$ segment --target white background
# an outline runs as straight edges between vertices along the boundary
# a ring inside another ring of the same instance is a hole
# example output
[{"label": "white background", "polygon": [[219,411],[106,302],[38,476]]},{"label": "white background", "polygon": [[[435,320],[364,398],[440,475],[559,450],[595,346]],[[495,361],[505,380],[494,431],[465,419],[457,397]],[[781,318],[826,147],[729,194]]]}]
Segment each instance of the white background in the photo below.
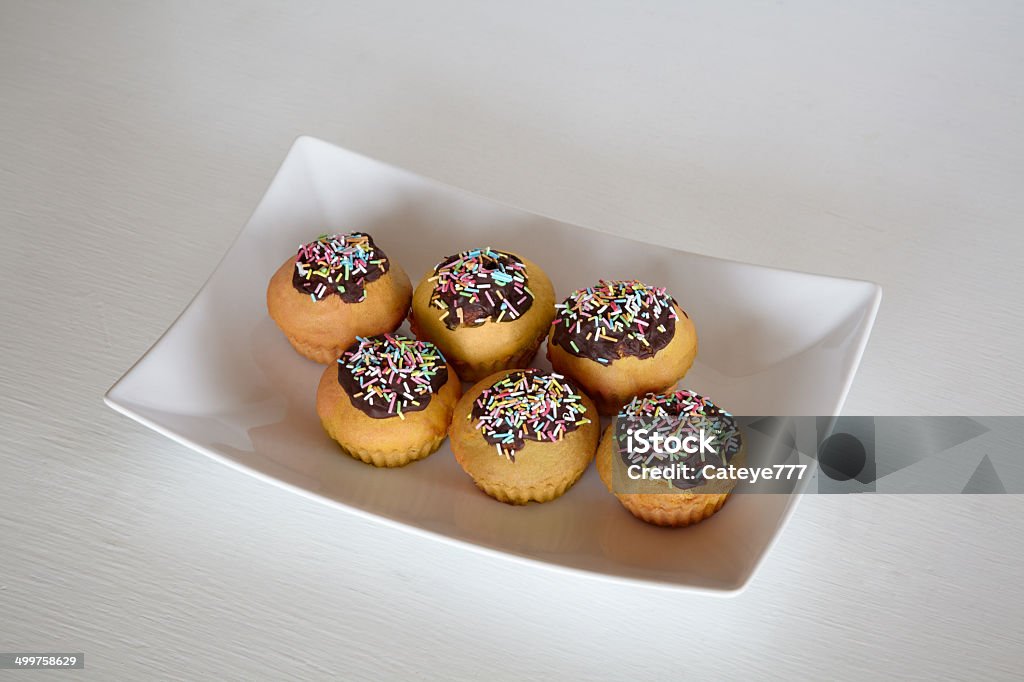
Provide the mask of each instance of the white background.
[{"label": "white background", "polygon": [[74,679],[328,677],[493,679],[739,677],[1009,676],[1020,672],[1024,607],[1021,497],[943,496],[807,497],[747,593],[729,600],[611,584],[518,565],[382,527],[229,470],[104,408],[100,396],[183,309],[245,221],[293,139],[303,132],[491,197],[569,221],[722,257],[876,281],[885,289],[880,317],[845,412],[852,414],[1019,414],[1022,409],[1024,169],[1024,9],[1013,2],[734,3],[461,3],[21,2],[0,1],[0,351],[0,650],[84,650],[88,667]]}]

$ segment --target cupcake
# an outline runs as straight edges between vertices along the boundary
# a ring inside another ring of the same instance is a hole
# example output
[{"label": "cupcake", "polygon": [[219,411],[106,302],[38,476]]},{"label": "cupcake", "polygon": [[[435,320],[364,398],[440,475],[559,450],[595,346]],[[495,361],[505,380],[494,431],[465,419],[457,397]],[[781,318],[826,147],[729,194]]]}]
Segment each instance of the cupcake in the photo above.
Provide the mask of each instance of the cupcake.
[{"label": "cupcake", "polygon": [[554,316],[554,293],[550,280],[539,266],[515,254],[487,248],[460,252],[441,261],[415,289],[412,306],[412,328],[418,337],[428,339],[440,348],[464,381],[476,381],[499,370],[529,366]]},{"label": "cupcake", "polygon": [[458,462],[481,490],[500,501],[513,504],[524,504],[530,501],[545,502],[559,497],[578,480],[593,458],[599,435],[599,423],[592,401],[560,375],[535,369],[500,371],[471,387],[456,406],[450,431],[452,449]]},{"label": "cupcake", "polygon": [[411,285],[406,273],[386,256],[369,235],[354,231],[350,234],[323,235],[316,240],[300,247],[296,256],[285,261],[272,277],[267,290],[267,307],[270,315],[300,354],[320,363],[331,363],[360,336],[370,336],[395,330],[402,322],[408,310],[411,297]]},{"label": "cupcake", "polygon": [[[686,390],[663,394],[650,394],[634,398],[621,409],[604,433],[596,455],[596,466],[604,484],[634,516],[652,524],[679,527],[697,523],[711,516],[723,506],[736,483],[736,477],[720,478],[714,473],[731,466],[743,467],[746,457],[742,437],[734,418],[707,398]],[[653,447],[655,433],[660,434],[662,447]],[[691,451],[677,447],[689,443]],[[708,447],[701,449],[702,436]]]},{"label": "cupcake", "polygon": [[633,396],[666,391],[685,375],[692,364],[697,351],[697,339],[694,324],[664,288],[651,287],[639,281],[601,281],[595,286],[576,291],[555,307],[557,311],[548,338],[547,354],[554,370],[570,377],[594,400],[601,414],[612,415]]},{"label": "cupcake", "polygon": [[460,380],[435,345],[394,334],[383,334],[366,338],[360,337],[322,374],[317,393],[317,411],[326,432],[351,456],[379,467],[398,467],[428,456],[438,448],[445,437],[454,407],[461,393]]}]

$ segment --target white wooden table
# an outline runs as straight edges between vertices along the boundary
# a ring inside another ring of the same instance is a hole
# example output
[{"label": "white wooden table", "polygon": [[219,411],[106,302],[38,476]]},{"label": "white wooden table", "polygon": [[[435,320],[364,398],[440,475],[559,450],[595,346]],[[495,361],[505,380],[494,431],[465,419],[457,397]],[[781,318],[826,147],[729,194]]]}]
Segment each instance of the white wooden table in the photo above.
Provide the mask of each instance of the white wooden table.
[{"label": "white wooden table", "polygon": [[1022,409],[1024,164],[1024,11],[1019,3],[673,3],[516,3],[504,11],[478,3],[0,2],[0,234],[2,238],[0,429],[0,650],[83,650],[88,668],[59,679],[399,679],[770,678],[963,677],[1019,675],[1024,624],[1024,500],[1018,496],[808,496],[746,594],[727,600],[631,587],[533,569],[383,527],[231,471],[104,408],[100,395],[152,343],[190,299],[245,221],[295,135],[312,134],[467,189],[556,217],[728,258],[878,281],[886,290],[880,317],[846,410],[850,414],[1020,414]]}]

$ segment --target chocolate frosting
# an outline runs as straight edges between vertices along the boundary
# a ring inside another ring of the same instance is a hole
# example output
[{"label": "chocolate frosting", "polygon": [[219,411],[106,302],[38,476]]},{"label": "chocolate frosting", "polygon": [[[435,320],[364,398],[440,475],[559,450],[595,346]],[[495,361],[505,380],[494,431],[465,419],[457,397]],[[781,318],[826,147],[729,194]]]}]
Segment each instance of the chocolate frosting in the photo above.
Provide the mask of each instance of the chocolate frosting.
[{"label": "chocolate frosting", "polygon": [[350,234],[323,235],[315,241],[300,247],[296,257],[292,283],[296,290],[311,297],[315,303],[329,295],[337,295],[346,303],[357,303],[365,300],[365,285],[380,278],[390,269],[389,260],[382,250],[376,246],[369,235],[357,231]]},{"label": "chocolate frosting", "polygon": [[453,330],[461,326],[479,326],[490,320],[497,322],[511,322],[522,316],[532,305],[534,297],[529,289],[526,267],[516,255],[488,248],[460,252],[448,257],[437,265],[430,280],[435,283],[430,299],[430,306],[444,311],[442,319],[448,329]]},{"label": "chocolate frosting", "polygon": [[366,338],[360,337],[338,360],[338,381],[349,397],[353,405],[372,418],[381,419],[396,417],[404,419],[404,414],[425,409],[433,396],[447,383],[449,377],[448,368],[442,353],[431,343],[412,339],[398,334],[384,334]]},{"label": "chocolate frosting", "polygon": [[533,369],[523,369],[507,374],[485,389],[475,401],[468,416],[488,444],[495,446],[497,453],[514,462],[516,452],[524,446],[526,440],[555,442],[562,439],[565,435],[590,422],[581,394],[559,374]]},{"label": "chocolate frosting", "polygon": [[[707,398],[686,390],[664,394],[650,394],[633,398],[617,415],[615,426],[616,448],[622,461],[627,467],[636,464],[651,468],[670,468],[678,464],[685,464],[695,472],[695,477],[689,479],[679,478],[669,479],[673,486],[685,490],[704,483],[700,470],[710,463],[717,468],[727,465],[742,447],[742,437],[734,417]],[[627,445],[629,434],[644,428],[651,434],[658,433],[665,437],[673,434],[681,440],[692,434],[698,436],[701,429],[715,438],[715,453],[689,453],[682,451],[675,453],[630,453]]]},{"label": "chocolate frosting", "polygon": [[676,326],[675,300],[662,288],[650,287],[638,281],[601,281],[595,286],[575,291],[560,304],[556,305],[556,316],[553,322],[552,341],[570,354],[608,364],[620,358],[630,356],[643,359],[651,357],[671,342]]}]

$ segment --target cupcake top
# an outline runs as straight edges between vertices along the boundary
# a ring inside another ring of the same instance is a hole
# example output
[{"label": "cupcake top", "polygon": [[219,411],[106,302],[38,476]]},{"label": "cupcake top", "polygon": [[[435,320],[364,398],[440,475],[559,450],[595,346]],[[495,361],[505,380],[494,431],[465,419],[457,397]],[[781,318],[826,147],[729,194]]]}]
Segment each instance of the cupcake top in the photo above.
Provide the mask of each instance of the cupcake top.
[{"label": "cupcake top", "polygon": [[556,315],[553,321],[552,341],[571,354],[606,364],[627,356],[649,358],[669,344],[673,336],[677,317],[674,308],[674,299],[662,288],[652,287],[636,280],[600,280],[597,285],[575,291],[556,307]]},{"label": "cupcake top", "polygon": [[369,235],[359,232],[347,234],[321,235],[316,241],[300,246],[296,258],[292,286],[301,293],[309,295],[315,303],[330,295],[337,295],[346,303],[358,303],[365,299],[365,285],[382,277],[389,270],[389,259],[374,243]]},{"label": "cupcake top", "polygon": [[528,286],[528,278],[524,263],[515,255],[487,247],[460,252],[439,262],[429,280],[434,283],[429,305],[444,312],[439,317],[450,331],[463,326],[479,326],[490,320],[496,322],[511,322],[521,317],[532,305],[534,297]]},{"label": "cupcake top", "polygon": [[[703,482],[700,473],[705,465],[712,464],[717,468],[727,466],[742,447],[742,437],[734,417],[713,403],[711,399],[687,390],[680,390],[663,394],[649,394],[635,397],[621,409],[616,418],[615,430],[617,449],[624,464],[646,467],[668,467],[684,463],[694,470],[694,478],[670,479],[673,486],[684,489],[691,488]],[[631,452],[627,445],[629,438],[639,430],[645,430],[650,434],[659,433],[664,439],[674,435],[681,441],[692,435],[699,440],[701,430],[714,438],[714,453],[702,452],[687,453],[683,450],[667,453],[655,452],[653,448],[643,453]]]},{"label": "cupcake top", "polygon": [[353,405],[372,418],[384,419],[396,416],[404,420],[406,413],[425,409],[436,392],[447,383],[449,374],[444,356],[433,344],[396,334],[384,334],[366,338],[361,337],[338,358],[338,381],[348,395]]},{"label": "cupcake top", "polygon": [[587,410],[580,393],[560,375],[535,369],[524,369],[509,373],[484,390],[475,401],[468,417],[490,445],[494,445],[499,456],[503,456],[514,462],[516,452],[524,447],[526,439],[541,442],[557,442],[570,432],[591,421],[586,415]]}]

